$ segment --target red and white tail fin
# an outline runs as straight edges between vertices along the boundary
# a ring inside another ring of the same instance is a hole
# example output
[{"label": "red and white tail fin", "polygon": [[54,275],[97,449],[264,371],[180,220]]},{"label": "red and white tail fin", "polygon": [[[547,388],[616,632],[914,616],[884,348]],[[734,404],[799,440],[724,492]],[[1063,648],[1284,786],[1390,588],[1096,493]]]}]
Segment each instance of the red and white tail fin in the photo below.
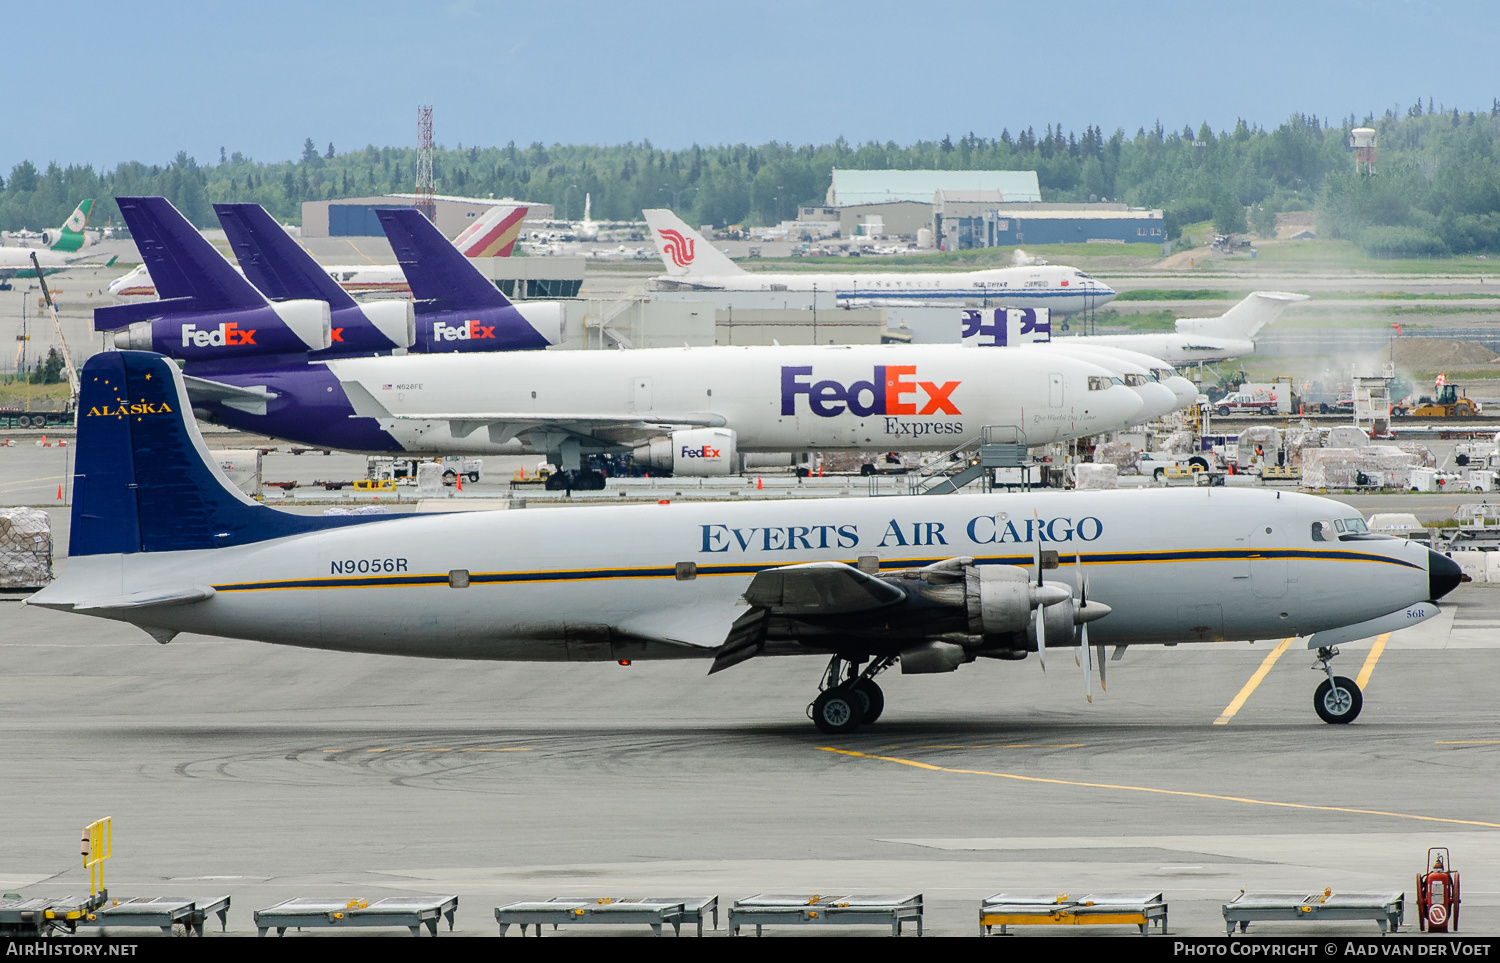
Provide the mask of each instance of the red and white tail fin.
[{"label": "red and white tail fin", "polygon": [[661,209],[650,209],[642,211],[669,276],[721,276],[747,273],[669,210]]},{"label": "red and white tail fin", "polygon": [[530,207],[518,205],[497,204],[481,215],[452,241],[460,252],[469,258],[510,256]]}]

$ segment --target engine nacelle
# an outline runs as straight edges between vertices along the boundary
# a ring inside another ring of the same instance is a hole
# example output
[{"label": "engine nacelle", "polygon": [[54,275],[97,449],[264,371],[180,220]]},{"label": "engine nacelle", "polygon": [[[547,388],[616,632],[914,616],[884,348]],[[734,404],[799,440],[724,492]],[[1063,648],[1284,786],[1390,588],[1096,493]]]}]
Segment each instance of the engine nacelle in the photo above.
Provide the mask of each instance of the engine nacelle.
[{"label": "engine nacelle", "polygon": [[[414,302],[408,299],[384,299],[361,304],[360,310],[373,328],[397,348],[409,348],[416,340],[416,328]],[[350,333],[346,330],[344,337],[349,341]]]},{"label": "engine nacelle", "polygon": [[154,351],[170,357],[188,360],[223,359],[273,354],[298,353],[326,349],[331,343],[331,315],[328,303],[314,300],[292,300],[244,310],[179,313],[132,323],[114,336],[116,346],[125,349]]},{"label": "engine nacelle", "polygon": [[1032,620],[1032,585],[1026,570],[1010,565],[971,566],[966,569],[966,595],[970,632],[975,635],[994,636],[1025,631]]},{"label": "engine nacelle", "polygon": [[634,450],[634,458],[638,464],[672,471],[674,475],[689,477],[723,476],[733,474],[739,470],[735,431],[725,428],[698,428],[675,431],[669,436],[654,439]]},{"label": "engine nacelle", "polygon": [[526,322],[545,338],[549,345],[560,345],[566,338],[567,331],[566,320],[566,312],[561,302],[538,302],[521,301],[513,303],[515,308]]}]

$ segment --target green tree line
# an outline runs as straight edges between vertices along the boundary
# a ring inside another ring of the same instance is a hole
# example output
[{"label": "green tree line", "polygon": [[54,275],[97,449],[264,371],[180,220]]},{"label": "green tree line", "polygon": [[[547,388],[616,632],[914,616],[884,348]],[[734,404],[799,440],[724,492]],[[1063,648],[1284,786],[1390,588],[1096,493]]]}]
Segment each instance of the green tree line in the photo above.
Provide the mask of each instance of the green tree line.
[{"label": "green tree line", "polygon": [[[1165,210],[1168,233],[1176,237],[1182,225],[1212,220],[1218,230],[1270,232],[1276,211],[1317,210],[1320,233],[1351,239],[1372,254],[1395,256],[1500,250],[1500,100],[1487,112],[1462,112],[1419,101],[1410,108],[1330,122],[1298,113],[1272,130],[1246,124],[1216,133],[1206,124],[1169,131],[1160,124],[1106,135],[1097,126],[1064,134],[1060,124],[984,138],[973,133],[907,145],[868,143],[725,145],[662,151],[651,144],[461,147],[435,150],[434,174],[440,194],[509,197],[553,204],[560,217],[579,219],[588,193],[596,220],[638,220],[643,207],[671,207],[693,224],[770,224],[795,217],[798,206],[823,204],[833,169],[1036,169],[1045,201],[1105,199]],[[96,197],[93,226],[119,221],[113,195],[164,194],[199,227],[216,226],[212,203],[254,200],[284,222],[300,223],[302,201],[412,191],[418,159],[414,148],[371,147],[345,152],[307,140],[297,160],[262,163],[222,149],[216,163],[202,163],[182,152],[167,166],[128,162],[104,173],[87,166],[21,162],[0,185],[0,229],[41,229],[60,225],[81,197]],[[1354,126],[1373,126],[1379,134],[1379,171],[1373,179],[1356,175],[1347,135]]]}]

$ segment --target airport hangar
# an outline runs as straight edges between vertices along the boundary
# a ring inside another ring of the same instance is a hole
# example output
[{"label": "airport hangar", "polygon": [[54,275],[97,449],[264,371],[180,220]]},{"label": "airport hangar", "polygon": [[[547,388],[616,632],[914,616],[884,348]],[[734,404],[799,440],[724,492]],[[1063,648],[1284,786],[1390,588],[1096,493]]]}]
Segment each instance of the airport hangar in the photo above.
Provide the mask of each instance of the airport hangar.
[{"label": "airport hangar", "polygon": [[874,235],[916,237],[923,227],[931,230],[936,245],[945,251],[983,247],[1094,242],[1162,244],[1165,240],[1162,211],[1104,202],[1071,203],[1043,202],[1036,171],[833,170],[825,205],[800,207],[796,224],[816,236]]},{"label": "airport hangar", "polygon": [[[398,207],[415,207],[419,198],[416,194],[393,194],[311,201],[302,203],[302,238],[337,237],[385,237],[375,211]],[[547,220],[554,216],[553,206],[508,198],[473,198],[434,194],[435,224],[443,234],[451,239],[457,235],[487,209],[498,204],[523,205],[529,207],[528,220]]]}]

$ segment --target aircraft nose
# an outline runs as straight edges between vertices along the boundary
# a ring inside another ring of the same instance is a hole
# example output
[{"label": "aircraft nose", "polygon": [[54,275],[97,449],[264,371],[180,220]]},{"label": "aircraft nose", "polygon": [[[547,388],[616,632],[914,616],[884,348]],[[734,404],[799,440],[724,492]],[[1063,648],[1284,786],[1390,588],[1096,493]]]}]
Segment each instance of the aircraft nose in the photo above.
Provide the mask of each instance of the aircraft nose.
[{"label": "aircraft nose", "polygon": [[1117,292],[1107,285],[1096,280],[1094,282],[1095,288],[1093,292],[1095,305],[1101,305],[1113,300],[1117,296]]},{"label": "aircraft nose", "polygon": [[1429,599],[1433,601],[1440,599],[1463,582],[1471,580],[1452,559],[1429,550]]}]

